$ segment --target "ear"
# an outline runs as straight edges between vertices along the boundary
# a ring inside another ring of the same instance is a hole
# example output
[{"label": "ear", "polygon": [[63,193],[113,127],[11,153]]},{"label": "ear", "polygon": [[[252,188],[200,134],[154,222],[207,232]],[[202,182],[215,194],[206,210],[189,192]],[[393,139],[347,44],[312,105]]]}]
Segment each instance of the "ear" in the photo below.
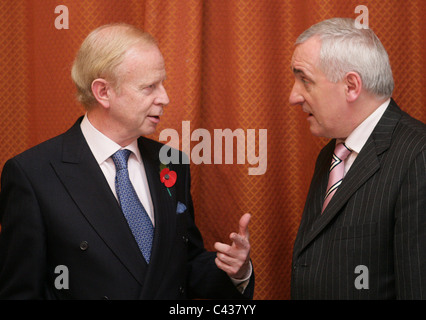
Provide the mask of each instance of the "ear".
[{"label": "ear", "polygon": [[345,75],[344,79],[345,87],[345,91],[347,102],[353,102],[358,99],[359,95],[361,94],[362,86],[362,80],[359,74],[355,72],[349,72]]},{"label": "ear", "polygon": [[93,81],[91,85],[92,92],[95,98],[98,102],[100,104],[105,108],[109,108],[110,90],[111,89],[110,85],[107,80],[100,78],[98,78]]}]

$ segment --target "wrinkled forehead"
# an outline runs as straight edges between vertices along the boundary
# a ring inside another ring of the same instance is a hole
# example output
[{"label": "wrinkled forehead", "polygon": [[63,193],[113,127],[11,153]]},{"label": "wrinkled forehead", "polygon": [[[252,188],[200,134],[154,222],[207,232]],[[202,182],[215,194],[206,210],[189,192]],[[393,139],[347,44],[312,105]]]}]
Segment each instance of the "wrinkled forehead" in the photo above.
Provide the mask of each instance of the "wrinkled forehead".
[{"label": "wrinkled forehead", "polygon": [[321,41],[319,37],[320,36],[313,36],[304,42],[295,46],[295,49],[293,53],[292,59],[292,63],[298,61],[307,61],[312,64],[319,61],[321,46]]},{"label": "wrinkled forehead", "polygon": [[321,40],[315,36],[310,38],[306,41],[300,44],[296,45],[292,58],[291,63],[292,72],[301,71],[305,73],[313,73],[318,70],[320,54],[321,44]]}]

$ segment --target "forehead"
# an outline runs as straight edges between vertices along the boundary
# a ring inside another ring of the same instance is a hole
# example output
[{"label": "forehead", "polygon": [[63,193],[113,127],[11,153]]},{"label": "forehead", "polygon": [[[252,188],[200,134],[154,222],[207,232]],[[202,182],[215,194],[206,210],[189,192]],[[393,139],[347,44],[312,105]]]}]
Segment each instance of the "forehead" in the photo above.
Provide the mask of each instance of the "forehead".
[{"label": "forehead", "polygon": [[294,72],[302,72],[308,74],[313,74],[318,72],[318,65],[321,46],[321,42],[319,37],[314,36],[303,43],[296,46],[293,54],[291,66]]},{"label": "forehead", "polygon": [[156,78],[165,77],[165,64],[164,59],[158,47],[153,44],[140,44],[131,48],[126,52],[122,63],[118,66],[117,71],[120,75],[130,79],[138,78],[141,81],[145,80],[148,81],[152,81]]}]

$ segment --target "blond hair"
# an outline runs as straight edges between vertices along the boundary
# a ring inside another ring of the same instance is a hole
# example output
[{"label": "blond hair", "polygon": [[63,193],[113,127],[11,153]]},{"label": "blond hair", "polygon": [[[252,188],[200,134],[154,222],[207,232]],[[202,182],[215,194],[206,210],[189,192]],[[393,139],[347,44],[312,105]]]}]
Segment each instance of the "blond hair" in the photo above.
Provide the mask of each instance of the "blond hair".
[{"label": "blond hair", "polygon": [[102,26],[92,31],[83,42],[77,54],[72,67],[71,74],[72,79],[76,86],[77,90],[77,100],[88,110],[97,102],[91,90],[92,83],[95,79],[102,78],[110,81],[117,89],[119,86],[119,78],[117,72],[117,67],[122,63],[125,54],[129,49],[137,44],[148,44],[157,45],[156,40],[148,33],[134,26],[122,23],[110,24]]}]

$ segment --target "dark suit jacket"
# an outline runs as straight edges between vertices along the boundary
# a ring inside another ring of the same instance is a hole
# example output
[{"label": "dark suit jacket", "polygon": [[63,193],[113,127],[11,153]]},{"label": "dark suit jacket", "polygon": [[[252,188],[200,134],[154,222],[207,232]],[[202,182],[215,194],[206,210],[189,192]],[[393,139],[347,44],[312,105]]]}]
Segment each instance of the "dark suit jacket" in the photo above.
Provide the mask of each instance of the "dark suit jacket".
[{"label": "dark suit jacket", "polygon": [[328,179],[328,172],[336,140],[331,141],[319,154],[299,229],[294,246],[291,283],[291,298],[298,299],[426,299],[426,125],[414,119],[399,109],[392,99],[390,104],[345,177],[341,185],[322,215],[321,210]]},{"label": "dark suit jacket", "polygon": [[[80,128],[81,118],[69,131],[22,153],[7,162],[2,173],[2,186],[0,198],[0,220],[2,227],[0,235],[0,298],[34,299],[153,299],[214,298],[235,298],[252,297],[254,282],[253,277],[243,296],[239,293],[226,274],[217,268],[214,263],[215,253],[205,251],[202,238],[194,222],[193,207],[190,192],[190,178],[189,165],[169,165],[177,174],[177,183],[170,188],[171,196],[160,180],[160,164],[158,156],[162,144],[142,137],[138,141],[146,172],[155,212],[155,231],[151,260],[148,267],[141,254],[118,204],[86,142]],[[62,264],[68,268],[69,289],[56,289],[55,281],[66,274],[54,269]],[[176,208],[179,201],[187,207],[185,212],[178,214]]]}]

